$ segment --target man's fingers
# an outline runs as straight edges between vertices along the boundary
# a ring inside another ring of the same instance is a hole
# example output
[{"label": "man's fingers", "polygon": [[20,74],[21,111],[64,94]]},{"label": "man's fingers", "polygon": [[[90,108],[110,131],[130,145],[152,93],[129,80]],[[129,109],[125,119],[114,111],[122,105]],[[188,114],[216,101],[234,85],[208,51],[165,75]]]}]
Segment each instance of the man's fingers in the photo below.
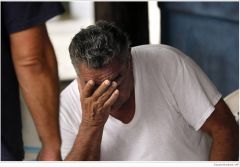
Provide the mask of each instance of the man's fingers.
[{"label": "man's fingers", "polygon": [[97,98],[101,96],[106,90],[110,84],[110,81],[109,80],[105,80],[97,89],[94,93],[93,96],[95,98]]},{"label": "man's fingers", "polygon": [[113,81],[111,85],[106,92],[103,93],[101,97],[99,97],[99,100],[104,103],[105,103],[106,99],[107,101],[109,97],[110,97],[117,87],[117,82]]},{"label": "man's fingers", "polygon": [[82,96],[83,98],[87,98],[87,97],[91,96],[91,95],[94,90],[93,91],[94,85],[95,84],[93,80],[89,80],[83,89]]},{"label": "man's fingers", "polygon": [[111,107],[116,101],[119,95],[119,91],[117,88],[112,94],[110,98],[105,102],[104,107],[104,108]]}]

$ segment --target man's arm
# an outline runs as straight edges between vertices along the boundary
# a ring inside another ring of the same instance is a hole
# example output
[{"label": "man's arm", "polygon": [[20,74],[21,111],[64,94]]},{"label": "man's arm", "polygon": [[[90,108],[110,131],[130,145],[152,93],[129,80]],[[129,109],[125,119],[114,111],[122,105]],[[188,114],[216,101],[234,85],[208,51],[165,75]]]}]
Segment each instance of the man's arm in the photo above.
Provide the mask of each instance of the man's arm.
[{"label": "man's arm", "polygon": [[70,152],[67,156],[65,160],[70,161],[99,161],[100,159],[101,141],[102,141],[103,127],[95,126],[84,126],[80,125],[79,131],[74,143],[74,144]]},{"label": "man's arm", "polygon": [[39,160],[60,160],[60,147],[61,143],[59,127],[59,84],[57,67],[57,63],[54,51],[51,43],[49,39],[45,25],[36,26],[23,31],[17,32],[10,35],[11,48],[13,61],[19,84],[25,100],[28,107],[30,111],[37,129],[38,134],[42,143],[42,148],[40,153],[38,157]]},{"label": "man's arm", "polygon": [[221,99],[215,106],[215,110],[203,125],[200,129],[206,132],[212,137],[213,141],[209,159],[213,161],[229,161],[238,160],[239,148],[239,129],[237,124],[230,110],[224,101]]}]

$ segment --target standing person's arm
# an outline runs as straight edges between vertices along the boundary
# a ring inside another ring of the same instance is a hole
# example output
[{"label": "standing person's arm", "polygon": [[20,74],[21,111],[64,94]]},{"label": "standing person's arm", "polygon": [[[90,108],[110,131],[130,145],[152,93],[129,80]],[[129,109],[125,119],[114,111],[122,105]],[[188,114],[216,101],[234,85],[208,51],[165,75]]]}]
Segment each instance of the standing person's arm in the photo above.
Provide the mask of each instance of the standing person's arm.
[{"label": "standing person's arm", "polygon": [[60,151],[60,147],[61,143],[59,127],[59,84],[57,67],[57,63],[54,51],[51,43],[48,36],[46,28],[44,24],[18,32],[10,34],[11,49],[13,61],[20,87],[27,105],[32,116],[38,132],[38,134],[42,143],[42,148],[40,153],[38,157],[39,160],[61,160]]}]

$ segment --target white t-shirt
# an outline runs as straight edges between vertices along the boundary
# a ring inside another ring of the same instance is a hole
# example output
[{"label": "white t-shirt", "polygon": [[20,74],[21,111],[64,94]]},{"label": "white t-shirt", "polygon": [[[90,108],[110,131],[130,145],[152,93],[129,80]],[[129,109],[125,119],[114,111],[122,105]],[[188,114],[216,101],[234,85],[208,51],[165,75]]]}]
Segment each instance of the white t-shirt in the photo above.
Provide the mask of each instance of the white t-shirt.
[{"label": "white t-shirt", "polygon": [[[134,118],[130,123],[126,124],[110,116],[105,125],[101,145],[101,160],[115,160],[119,161],[124,160],[162,160],[166,161],[171,160],[208,160],[211,142],[206,134],[199,130],[206,120],[214,110],[214,105],[220,100],[221,95],[200,68],[188,57],[178,50],[172,47],[164,45],[144,45],[142,46],[133,47],[131,51],[133,60],[133,66],[136,108]],[[62,142],[62,157],[65,158],[71,149],[76,138],[81,120],[81,110],[80,97],[76,79],[61,93],[60,112],[60,122]]]}]

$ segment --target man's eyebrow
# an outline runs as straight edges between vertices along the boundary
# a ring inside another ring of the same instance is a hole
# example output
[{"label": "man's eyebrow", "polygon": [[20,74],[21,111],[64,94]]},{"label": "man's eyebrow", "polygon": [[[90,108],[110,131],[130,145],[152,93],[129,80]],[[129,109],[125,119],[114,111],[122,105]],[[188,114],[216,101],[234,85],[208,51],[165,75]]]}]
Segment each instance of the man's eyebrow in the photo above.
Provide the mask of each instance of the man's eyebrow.
[{"label": "man's eyebrow", "polygon": [[[123,76],[119,73],[118,75],[110,79],[110,81],[115,81],[119,79],[119,78]],[[88,81],[87,79],[85,82],[85,85]],[[97,85],[101,85],[96,83],[95,83]]]}]

